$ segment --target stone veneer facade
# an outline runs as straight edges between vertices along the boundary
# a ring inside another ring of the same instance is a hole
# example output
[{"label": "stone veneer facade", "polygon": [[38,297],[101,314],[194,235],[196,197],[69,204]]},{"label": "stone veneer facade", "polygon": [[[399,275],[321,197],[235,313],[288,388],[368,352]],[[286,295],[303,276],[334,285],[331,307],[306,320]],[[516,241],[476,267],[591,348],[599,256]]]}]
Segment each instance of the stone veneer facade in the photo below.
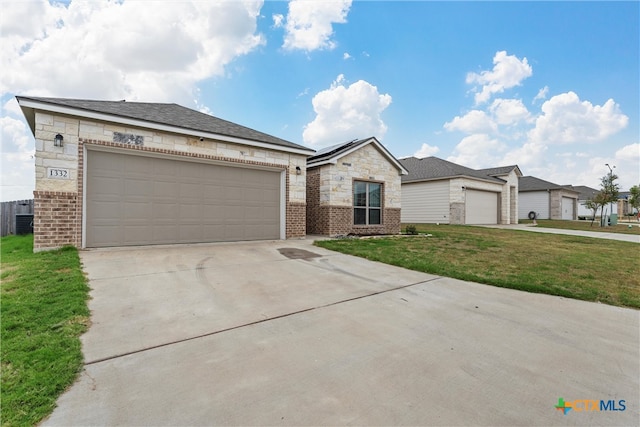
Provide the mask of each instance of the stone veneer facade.
[{"label": "stone veneer facade", "polygon": [[[203,161],[241,163],[250,166],[266,166],[286,171],[285,234],[287,238],[302,237],[306,236],[306,178],[305,171],[306,159],[304,155],[233,143],[171,133],[107,122],[94,121],[78,117],[35,111],[35,147],[36,187],[34,193],[34,251],[52,249],[67,245],[82,246],[82,224],[83,170],[85,146],[98,145],[111,147],[123,152],[130,150],[139,150],[161,155],[182,156],[186,158],[197,158]],[[143,136],[143,145],[131,145],[113,142],[114,132]],[[69,171],[68,176],[63,178],[48,178],[48,168],[61,168]],[[63,147],[54,147],[53,139],[59,132],[64,138]],[[303,172],[296,175],[296,166]]]},{"label": "stone veneer facade", "polygon": [[[361,235],[388,234],[398,234],[401,229],[400,217],[401,197],[401,182],[399,170],[372,144],[368,144],[337,160],[337,164],[328,164],[307,168],[307,201],[306,226],[308,234],[318,234],[331,236],[352,234]],[[362,181],[382,183],[383,196],[382,225],[353,225],[353,181]]]},{"label": "stone veneer facade", "polygon": [[499,193],[499,197],[500,207],[498,224],[517,224],[518,210],[517,196],[518,192],[518,176],[513,170],[507,175],[497,177],[507,182],[505,184],[483,181],[467,178],[457,178],[449,180],[450,190],[450,207],[449,224],[465,224],[465,196],[463,188],[490,191]]}]

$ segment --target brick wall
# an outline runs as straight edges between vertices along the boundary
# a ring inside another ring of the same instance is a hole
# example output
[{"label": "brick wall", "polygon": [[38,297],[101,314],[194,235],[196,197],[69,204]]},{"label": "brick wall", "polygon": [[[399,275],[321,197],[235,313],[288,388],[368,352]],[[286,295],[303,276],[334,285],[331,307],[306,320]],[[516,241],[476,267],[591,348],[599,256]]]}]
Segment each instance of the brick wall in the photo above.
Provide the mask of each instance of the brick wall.
[{"label": "brick wall", "polygon": [[302,203],[288,203],[286,209],[286,238],[304,237],[306,234],[306,204]]},{"label": "brick wall", "polygon": [[323,232],[324,229],[321,223],[321,218],[322,218],[320,206],[320,168],[307,169],[306,188],[306,195],[307,199],[306,206],[306,232],[309,234],[327,234]]},{"label": "brick wall", "polygon": [[342,235],[369,235],[398,234],[401,230],[401,208],[383,208],[383,225],[353,225],[353,208],[342,206],[321,206],[319,209],[320,218],[324,219],[317,224],[320,226],[317,234],[321,234],[333,236]]},{"label": "brick wall", "polygon": [[79,213],[81,209],[77,193],[49,191],[34,191],[34,252],[45,250],[58,248],[67,245],[73,245],[79,247],[81,244],[81,216]]}]

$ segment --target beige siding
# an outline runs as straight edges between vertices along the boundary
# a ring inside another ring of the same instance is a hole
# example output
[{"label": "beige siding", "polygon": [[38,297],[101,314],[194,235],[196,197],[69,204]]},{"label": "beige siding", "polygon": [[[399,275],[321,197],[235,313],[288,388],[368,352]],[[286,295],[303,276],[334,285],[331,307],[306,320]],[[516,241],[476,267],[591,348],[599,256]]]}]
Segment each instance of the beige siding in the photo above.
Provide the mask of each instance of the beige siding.
[{"label": "beige siding", "polygon": [[402,200],[401,221],[404,223],[449,223],[449,209],[450,189],[448,180],[439,181],[416,183],[410,183],[402,185]]}]

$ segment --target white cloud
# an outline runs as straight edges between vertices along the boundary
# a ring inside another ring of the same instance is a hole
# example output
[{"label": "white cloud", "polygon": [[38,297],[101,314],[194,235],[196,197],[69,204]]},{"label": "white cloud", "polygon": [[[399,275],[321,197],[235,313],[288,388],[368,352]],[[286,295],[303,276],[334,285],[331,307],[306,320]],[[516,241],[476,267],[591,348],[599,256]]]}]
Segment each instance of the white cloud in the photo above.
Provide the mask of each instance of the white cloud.
[{"label": "white cloud", "polygon": [[468,73],[466,80],[468,84],[476,83],[482,86],[481,90],[475,94],[475,101],[477,105],[488,101],[493,94],[504,92],[504,90],[520,85],[522,81],[532,75],[532,68],[528,63],[527,58],[519,59],[514,55],[507,55],[506,51],[498,51],[493,58],[494,68],[490,71],[485,70],[479,73]]},{"label": "white cloud", "polygon": [[603,106],[593,105],[588,101],[580,101],[579,97],[573,92],[568,92],[552,97],[541,106],[542,113],[536,120],[535,127],[529,133],[530,140],[550,144],[585,143],[601,141],[625,128],[628,122],[628,117],[620,112],[619,106],[610,98]]},{"label": "white cloud", "polygon": [[35,152],[34,142],[24,121],[7,116],[5,116],[0,119],[0,138],[2,145],[1,165],[2,169],[1,192],[0,197],[2,201],[29,199],[33,197],[33,190],[35,186],[34,156]]},{"label": "white cloud", "polygon": [[281,28],[284,24],[284,16],[281,14],[274,14],[273,16],[272,14],[273,23],[273,27],[276,28]]},{"label": "white cloud", "polygon": [[635,143],[633,144],[627,145],[621,148],[615,152],[615,157],[617,160],[628,161],[635,161],[640,169],[640,143]]},{"label": "white cloud", "polygon": [[495,121],[500,125],[509,125],[516,124],[520,122],[528,120],[531,115],[521,100],[513,99],[499,99],[494,100],[488,110],[492,113]]},{"label": "white cloud", "polygon": [[546,86],[542,88],[541,88],[537,94],[534,98],[532,103],[534,103],[539,100],[543,100],[547,99],[549,88],[550,87]]},{"label": "white cloud", "polygon": [[475,133],[494,132],[498,130],[496,124],[484,111],[478,110],[473,110],[462,116],[463,117],[457,116],[450,122],[444,123],[444,128],[449,131],[460,131],[471,134]]},{"label": "white cloud", "polygon": [[[499,163],[506,165],[517,164],[523,169],[536,168],[542,166],[547,149],[546,145],[539,143],[529,141],[520,146],[512,149],[505,154]],[[531,175],[533,172],[523,172],[527,175]]]},{"label": "white cloud", "polygon": [[4,106],[0,120],[2,128],[2,200],[31,198],[34,185],[33,138],[12,95],[50,96],[104,99],[121,99],[180,103],[194,106],[202,111],[209,112],[199,101],[198,83],[215,76],[224,76],[227,66],[240,56],[245,55],[265,43],[264,37],[257,32],[257,20],[263,1],[203,2],[198,0],[177,2],[155,1],[115,1],[105,2],[72,0],[67,4],[42,0],[2,2],[0,18],[0,55],[3,66],[0,82],[0,97],[10,100]]},{"label": "white cloud", "polygon": [[320,147],[338,143],[360,137],[376,136],[378,139],[382,139],[387,131],[387,127],[381,118],[381,113],[392,103],[392,97],[388,94],[380,94],[377,87],[363,80],[358,81],[346,87],[344,75],[340,74],[331,85],[329,89],[321,91],[314,96],[312,102],[316,116],[314,120],[306,125],[303,132],[303,138],[304,142],[315,147]]},{"label": "white cloud", "polygon": [[334,49],[337,43],[332,40],[334,23],[345,23],[352,1],[350,0],[323,1],[291,0],[289,4],[289,9],[285,26],[285,37],[283,47],[288,50],[303,50],[308,52],[319,49]]},{"label": "white cloud", "polygon": [[4,22],[2,35],[3,77],[0,83],[0,94],[17,93],[32,95],[158,101],[191,102],[196,83],[213,76],[223,75],[226,66],[239,56],[244,55],[265,42],[263,36],[256,33],[258,16],[263,1],[213,2],[179,2],[150,1],[96,2],[71,1],[68,7],[41,2],[3,2],[3,19],[12,21]]},{"label": "white cloud", "polygon": [[475,134],[463,138],[455,148],[453,154],[447,158],[447,160],[471,168],[484,168],[498,165],[500,153],[504,151],[506,147],[503,143],[496,139],[491,138],[485,134]]},{"label": "white cloud", "polygon": [[423,158],[435,155],[436,154],[440,151],[438,146],[431,146],[426,143],[423,143],[420,149],[416,151],[413,155],[415,157],[419,158]]},{"label": "white cloud", "polygon": [[351,58],[352,58],[350,54],[347,52],[346,51],[343,55],[343,59],[346,60],[350,59]]}]

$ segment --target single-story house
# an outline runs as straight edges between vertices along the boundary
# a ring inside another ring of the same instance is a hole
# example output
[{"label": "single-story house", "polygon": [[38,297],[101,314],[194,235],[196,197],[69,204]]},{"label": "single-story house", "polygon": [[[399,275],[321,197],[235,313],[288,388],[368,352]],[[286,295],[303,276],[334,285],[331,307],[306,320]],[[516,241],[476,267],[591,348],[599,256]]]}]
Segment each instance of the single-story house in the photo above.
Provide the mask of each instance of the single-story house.
[{"label": "single-story house", "polygon": [[[35,138],[36,181],[34,195],[34,251],[70,245],[82,248],[117,246],[274,239],[306,236],[306,162],[315,150],[175,104],[101,101],[18,96],[17,100]],[[399,209],[399,202],[390,205]]]},{"label": "single-story house", "polygon": [[345,235],[398,234],[401,229],[400,215],[401,201],[401,176],[408,173],[394,156],[374,137],[355,140],[322,149],[307,159],[307,210],[306,221],[308,234],[337,235]]},{"label": "single-story house", "polygon": [[536,219],[552,219],[573,220],[577,219],[579,192],[569,186],[563,186],[556,184],[531,176],[524,176],[519,179],[519,201],[518,218],[523,219],[532,218],[534,214]]},{"label": "single-story house", "polygon": [[517,165],[477,170],[469,168],[433,156],[424,158],[409,157],[399,160],[409,173],[402,177],[402,210],[401,219],[403,223],[483,224],[516,224],[518,208],[518,178],[523,175]]},{"label": "single-story house", "polygon": [[577,218],[591,218],[593,215],[593,210],[586,207],[585,205],[587,201],[593,199],[599,191],[590,187],[586,186],[572,186],[572,189],[579,192],[578,199]]}]

